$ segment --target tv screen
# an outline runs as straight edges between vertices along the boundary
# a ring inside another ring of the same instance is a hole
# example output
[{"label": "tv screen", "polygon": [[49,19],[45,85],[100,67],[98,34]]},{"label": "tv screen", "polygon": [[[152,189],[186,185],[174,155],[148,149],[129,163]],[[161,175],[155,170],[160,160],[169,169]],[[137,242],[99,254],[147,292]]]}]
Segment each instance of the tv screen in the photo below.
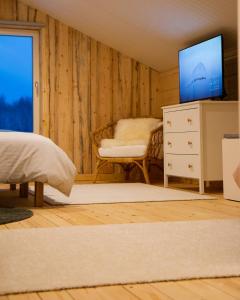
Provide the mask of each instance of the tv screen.
[{"label": "tv screen", "polygon": [[220,97],[223,97],[223,93],[224,89],[223,84],[223,40],[222,35],[220,35],[179,51],[179,73],[180,95],[180,102],[182,103],[196,100]]}]

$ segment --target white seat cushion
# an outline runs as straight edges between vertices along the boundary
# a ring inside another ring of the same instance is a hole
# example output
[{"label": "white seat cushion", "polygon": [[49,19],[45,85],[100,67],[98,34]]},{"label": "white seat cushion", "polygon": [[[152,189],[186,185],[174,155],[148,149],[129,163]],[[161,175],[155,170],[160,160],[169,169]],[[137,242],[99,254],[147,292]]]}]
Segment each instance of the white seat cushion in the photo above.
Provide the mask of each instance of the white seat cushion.
[{"label": "white seat cushion", "polygon": [[128,140],[110,139],[104,139],[102,140],[101,141],[101,147],[103,148],[107,148],[119,146],[142,145],[147,145],[148,143],[147,141],[143,140]]},{"label": "white seat cushion", "polygon": [[146,145],[130,145],[126,146],[117,146],[106,148],[100,147],[98,150],[100,156],[103,157],[140,157],[144,155],[146,151],[147,147]]}]

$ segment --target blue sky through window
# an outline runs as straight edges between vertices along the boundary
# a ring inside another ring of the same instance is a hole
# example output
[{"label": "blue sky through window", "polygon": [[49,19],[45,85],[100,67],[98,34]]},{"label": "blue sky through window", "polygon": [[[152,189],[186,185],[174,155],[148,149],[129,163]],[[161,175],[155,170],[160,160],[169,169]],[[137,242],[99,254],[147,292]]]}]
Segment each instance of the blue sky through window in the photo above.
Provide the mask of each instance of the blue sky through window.
[{"label": "blue sky through window", "polygon": [[0,129],[31,132],[33,131],[33,38],[29,36],[0,35]]}]

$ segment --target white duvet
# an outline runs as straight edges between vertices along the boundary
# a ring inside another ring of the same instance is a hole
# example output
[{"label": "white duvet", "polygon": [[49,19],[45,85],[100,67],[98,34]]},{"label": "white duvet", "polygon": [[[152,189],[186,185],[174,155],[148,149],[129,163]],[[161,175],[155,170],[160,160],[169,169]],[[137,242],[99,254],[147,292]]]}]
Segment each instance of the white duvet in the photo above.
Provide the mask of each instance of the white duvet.
[{"label": "white duvet", "polygon": [[65,152],[61,149],[49,139],[40,135],[31,133],[9,132],[0,132],[0,183],[19,183],[32,181],[36,181],[44,183],[47,183],[61,192],[68,196],[70,194],[76,172],[76,168]]}]

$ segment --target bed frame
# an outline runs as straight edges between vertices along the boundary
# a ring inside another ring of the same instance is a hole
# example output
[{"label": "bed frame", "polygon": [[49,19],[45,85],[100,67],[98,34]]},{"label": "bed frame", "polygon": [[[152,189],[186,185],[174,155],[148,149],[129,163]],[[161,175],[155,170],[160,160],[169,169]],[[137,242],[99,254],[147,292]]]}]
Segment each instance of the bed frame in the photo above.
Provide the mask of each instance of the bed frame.
[{"label": "bed frame", "polygon": [[[39,207],[43,206],[43,200],[44,184],[40,182],[35,182],[35,186],[34,201],[34,205],[35,207]],[[26,183],[20,183],[20,187],[19,196],[22,198],[27,198],[28,196],[29,187],[29,183],[28,182]],[[10,190],[16,190],[16,184],[10,184]]]}]

